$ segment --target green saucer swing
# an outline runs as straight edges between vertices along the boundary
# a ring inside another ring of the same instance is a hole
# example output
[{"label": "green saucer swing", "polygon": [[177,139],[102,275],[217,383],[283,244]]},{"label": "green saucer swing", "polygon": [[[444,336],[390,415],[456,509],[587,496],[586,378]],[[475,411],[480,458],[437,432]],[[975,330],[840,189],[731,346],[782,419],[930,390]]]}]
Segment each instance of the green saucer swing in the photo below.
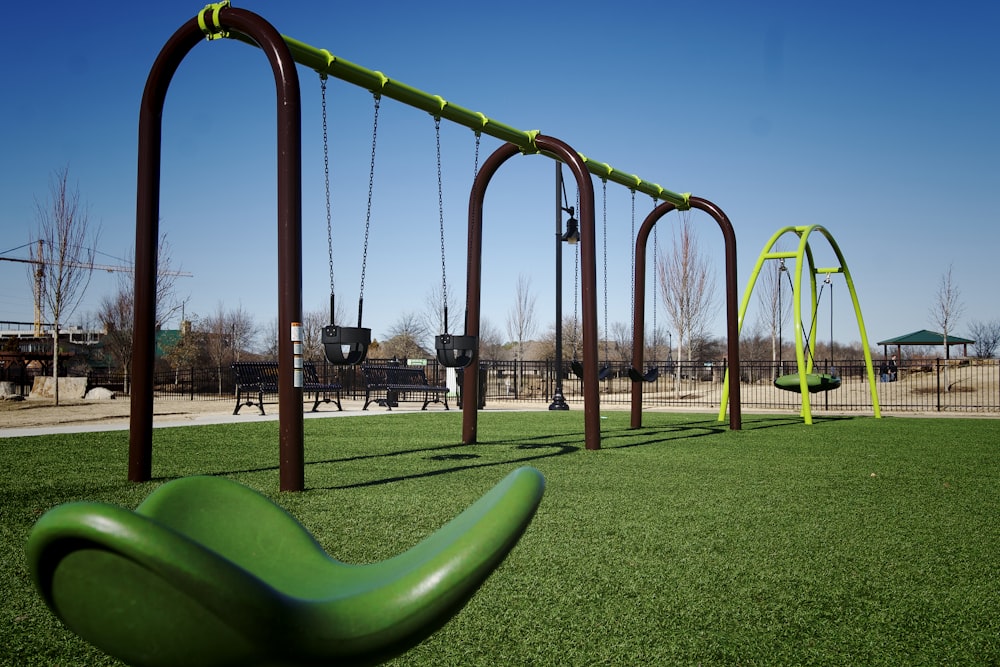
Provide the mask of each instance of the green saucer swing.
[{"label": "green saucer swing", "polygon": [[445,526],[402,554],[375,564],[349,565],[331,558],[297,520],[265,497],[233,481],[217,477],[190,477],[170,481],[152,492],[135,511],[103,503],[77,502],[53,508],[38,521],[28,538],[27,555],[34,582],[48,606],[69,628],[102,650],[132,665],[370,665],[395,657],[428,637],[459,611],[517,542],[534,515],[543,493],[544,479],[536,469],[518,468]]},{"label": "green saucer swing", "polygon": [[[810,373],[805,375],[807,389],[809,393],[815,393],[833,390],[839,388],[841,384],[841,377],[830,374],[814,374]],[[799,373],[794,373],[780,376],[774,380],[774,386],[783,390],[801,393],[801,385]]]}]

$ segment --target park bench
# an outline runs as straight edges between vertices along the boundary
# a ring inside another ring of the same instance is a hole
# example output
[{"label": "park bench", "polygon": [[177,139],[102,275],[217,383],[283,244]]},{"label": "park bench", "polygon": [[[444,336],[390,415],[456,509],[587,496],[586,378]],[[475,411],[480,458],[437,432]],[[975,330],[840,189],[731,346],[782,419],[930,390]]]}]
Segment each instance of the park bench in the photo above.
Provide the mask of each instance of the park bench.
[{"label": "park bench", "polygon": [[[237,415],[242,406],[257,406],[260,414],[264,415],[264,395],[278,397],[278,363],[274,361],[254,361],[232,363],[236,388],[236,404],[233,414]],[[340,395],[342,387],[338,382],[320,382],[314,362],[305,362],[303,367],[304,375],[303,393],[307,395],[312,394],[313,400],[312,412],[316,412],[320,402],[334,402],[338,410],[342,410]]]},{"label": "park bench", "polygon": [[424,401],[421,410],[425,410],[430,402],[442,402],[446,410],[450,409],[447,400],[449,389],[444,386],[430,385],[423,368],[410,366],[371,364],[363,364],[361,369],[366,384],[365,401],[362,410],[367,410],[368,405],[374,401],[390,410],[401,401]]}]

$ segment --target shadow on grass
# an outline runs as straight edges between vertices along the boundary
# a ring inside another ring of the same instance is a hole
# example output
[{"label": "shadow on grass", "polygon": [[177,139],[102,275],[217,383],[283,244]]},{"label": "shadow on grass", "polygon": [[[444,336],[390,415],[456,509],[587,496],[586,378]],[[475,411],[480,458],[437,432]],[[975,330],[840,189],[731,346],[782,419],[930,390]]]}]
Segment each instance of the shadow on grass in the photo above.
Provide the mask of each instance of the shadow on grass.
[{"label": "shadow on grass", "polygon": [[[367,487],[431,477],[474,469],[523,464],[578,452],[585,435],[583,429],[557,435],[548,434],[531,437],[520,437],[480,442],[475,445],[460,444],[404,450],[375,454],[311,462],[306,465],[345,463],[423,453],[440,452],[428,457],[428,460],[442,462],[478,460],[482,455],[468,452],[451,452],[459,448],[478,447],[512,446],[516,450],[528,451],[551,450],[537,455],[512,457],[490,461],[451,466],[429,471],[386,477],[380,479],[335,486],[312,487],[332,490]],[[621,449],[650,446],[676,441],[721,434],[728,430],[728,426],[713,419],[705,419],[692,422],[659,426],[649,426],[638,429],[609,430],[602,432],[602,449]],[[752,424],[751,429],[768,428],[800,423],[797,418],[779,417]]]},{"label": "shadow on grass", "polygon": [[[374,486],[485,468],[527,464],[541,460],[567,455],[580,451],[585,432],[580,430],[561,434],[550,434],[481,441],[472,445],[458,444],[400,450],[391,452],[310,462],[306,465],[345,463],[425,453],[434,453],[427,460],[442,462],[478,460],[477,462],[450,466],[423,472],[386,477],[379,479],[342,485],[312,488],[332,489],[345,489]],[[478,447],[487,448],[511,447],[515,452],[532,453],[518,456],[509,456],[496,460],[478,462],[482,455],[466,451],[458,452],[454,450]]]},{"label": "shadow on grass", "polygon": [[[509,441],[483,442],[472,445],[456,444],[403,449],[388,452],[305,461],[307,471],[311,467],[373,461],[424,454],[431,454],[425,458],[430,461],[445,462],[479,460],[482,455],[466,451],[455,451],[478,447],[490,447],[514,443],[513,449],[531,452],[542,450],[553,450],[529,455],[504,457],[500,460],[494,460],[450,466],[418,473],[396,475],[340,485],[310,486],[309,490],[341,490],[376,486],[483,468],[523,465],[543,459],[566,455],[578,451],[580,447],[565,441],[562,436],[545,435],[534,438],[519,438]],[[221,476],[263,473],[278,471],[280,466],[272,465],[252,468],[223,470],[203,473],[212,476]],[[184,475],[166,475],[153,477],[155,481],[164,482]],[[548,443],[540,441],[556,439],[560,440]],[[534,439],[540,442],[525,442]]]},{"label": "shadow on grass", "polygon": [[[637,429],[625,428],[602,432],[602,449],[622,449],[651,446],[686,439],[698,438],[730,432],[728,423],[719,422],[714,417],[687,422],[656,425],[647,424]],[[743,431],[756,431],[802,425],[801,416],[775,415],[744,417],[742,423]],[[832,415],[830,416],[814,417],[814,426],[831,423],[862,419],[866,417],[854,416]]]},{"label": "shadow on grass", "polygon": [[[432,470],[388,476],[343,484],[308,486],[313,490],[342,490],[370,487],[428,478],[478,469],[528,464],[581,451],[586,432],[582,429],[556,434],[547,434],[480,441],[471,445],[461,443],[412,448],[406,448],[383,452],[305,461],[306,469],[329,465],[370,462],[426,454],[426,460],[448,465]],[[603,430],[601,438],[602,449],[617,450],[652,446],[722,434],[729,431],[728,424],[710,417],[689,422],[646,425],[638,429],[627,427]],[[755,416],[743,421],[744,430],[757,430],[802,425],[801,416]],[[278,471],[279,465],[205,473],[217,476],[262,473]],[[484,462],[482,454],[469,450],[477,448],[489,448],[492,453],[503,447],[509,447],[513,450],[510,455]],[[858,419],[852,416],[826,416],[814,418],[814,424]],[[156,478],[162,482],[174,478],[172,475]]]}]

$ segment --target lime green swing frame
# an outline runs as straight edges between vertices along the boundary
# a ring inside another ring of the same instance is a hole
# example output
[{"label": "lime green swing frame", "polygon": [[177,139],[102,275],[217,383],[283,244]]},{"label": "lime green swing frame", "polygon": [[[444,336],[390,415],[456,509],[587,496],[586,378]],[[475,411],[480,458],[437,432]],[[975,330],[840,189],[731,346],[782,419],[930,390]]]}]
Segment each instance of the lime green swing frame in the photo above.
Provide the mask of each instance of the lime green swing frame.
[{"label": "lime green swing frame", "polygon": [[[871,354],[863,318],[854,283],[842,252],[831,233],[820,225],[784,227],[775,232],[761,251],[744,293],[738,313],[738,331],[742,330],[744,317],[760,272],[767,261],[777,259],[791,259],[795,261],[795,276],[793,282],[793,308],[795,323],[795,343],[797,372],[799,383],[798,390],[802,402],[801,413],[806,424],[812,424],[810,393],[816,390],[815,383],[810,383],[810,376],[814,376],[812,355],[805,355],[805,343],[802,330],[802,301],[800,293],[803,269],[808,266],[810,293],[810,320],[815,321],[818,306],[816,275],[839,273],[844,275],[855,313],[861,339],[874,417],[879,419],[881,415]],[[813,232],[818,232],[826,239],[836,256],[839,266],[833,267],[816,267],[809,238]],[[719,420],[724,421],[728,402],[730,375],[727,367],[723,384]],[[782,237],[790,232],[798,237],[796,249],[792,251],[775,250],[775,246]],[[810,327],[808,348],[814,351],[816,342],[816,327]]]}]

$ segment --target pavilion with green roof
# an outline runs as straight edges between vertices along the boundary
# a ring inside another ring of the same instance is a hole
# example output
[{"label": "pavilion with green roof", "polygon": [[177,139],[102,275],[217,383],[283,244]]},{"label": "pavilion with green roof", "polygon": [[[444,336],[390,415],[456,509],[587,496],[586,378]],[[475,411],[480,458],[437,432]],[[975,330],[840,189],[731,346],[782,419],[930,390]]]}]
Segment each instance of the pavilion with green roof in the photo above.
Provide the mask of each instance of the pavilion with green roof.
[{"label": "pavilion with green roof", "polygon": [[967,345],[976,343],[974,340],[952,335],[947,336],[947,343],[944,334],[927,330],[920,330],[908,334],[880,341],[875,344],[883,346],[883,355],[886,356],[888,346],[897,346],[897,356],[901,356],[900,352],[901,346],[945,346],[945,359],[950,359],[950,348],[954,345],[963,345],[963,356],[968,356]]}]

